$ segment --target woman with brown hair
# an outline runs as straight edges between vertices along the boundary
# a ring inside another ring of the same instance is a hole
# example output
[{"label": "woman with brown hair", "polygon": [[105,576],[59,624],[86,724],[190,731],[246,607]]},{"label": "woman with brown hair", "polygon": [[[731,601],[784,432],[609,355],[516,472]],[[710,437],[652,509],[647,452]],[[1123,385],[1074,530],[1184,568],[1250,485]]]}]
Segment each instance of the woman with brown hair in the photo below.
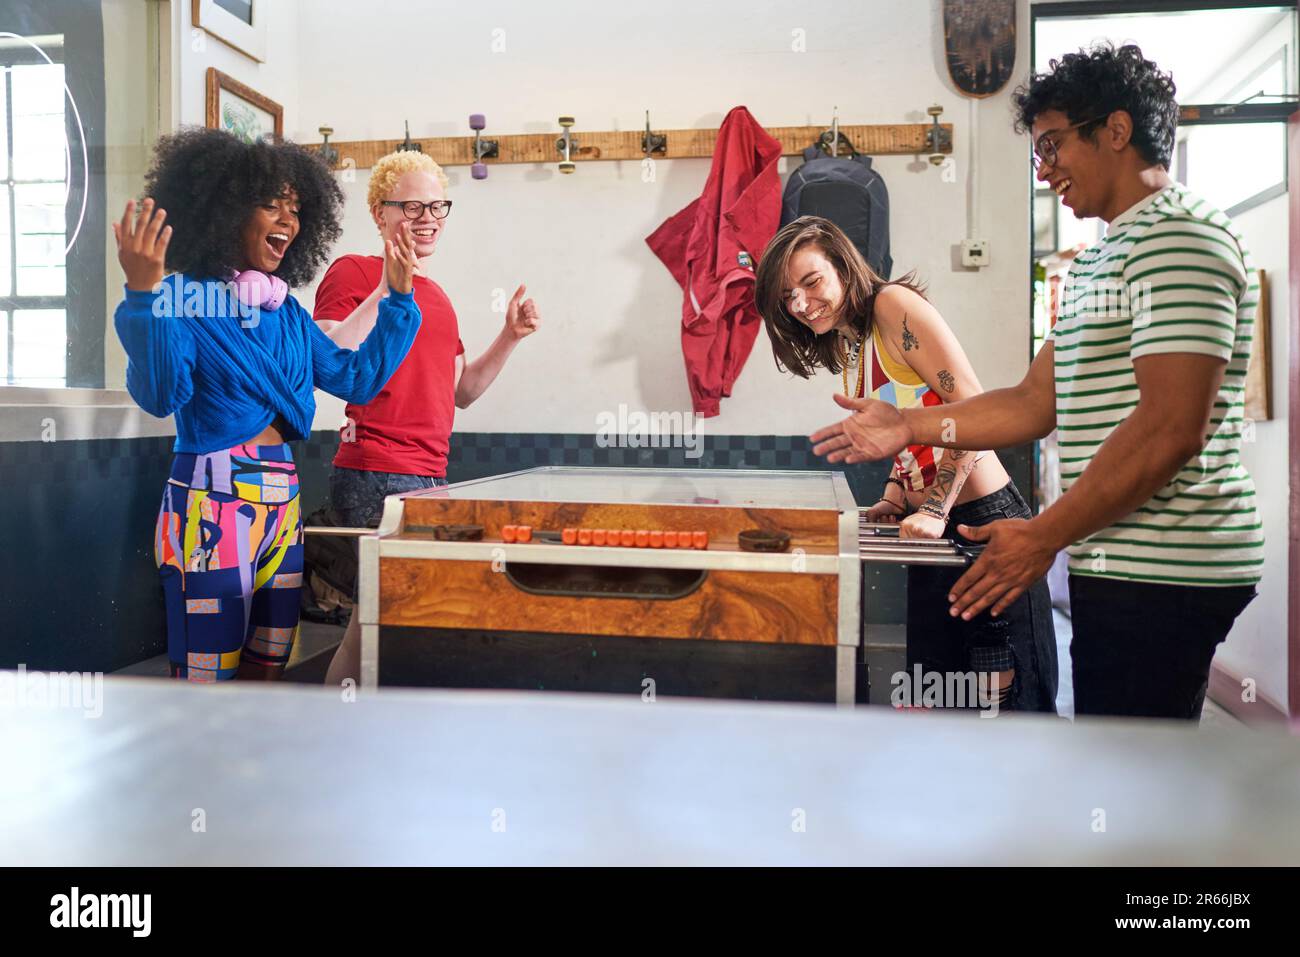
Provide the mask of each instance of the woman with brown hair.
[{"label": "woman with brown hair", "polygon": [[[765,249],[756,274],[756,302],[771,341],[778,368],[808,379],[820,368],[840,375],[846,398],[874,397],[902,408],[958,401],[983,391],[959,343],[912,274],[888,283],[875,274],[844,232],[824,217],[803,216],[781,229]],[[998,618],[984,613],[968,621],[949,616],[947,594],[961,571],[941,566],[909,566],[907,660],[909,681],[919,664],[924,675],[976,674],[997,708],[1055,712],[1057,658],[1047,585],[1041,579]],[[916,446],[905,449],[895,460],[880,499],[866,511],[870,522],[900,522],[900,539],[955,537],[957,525],[978,526],[1003,518],[1030,518],[1029,508],[994,452]],[[920,688],[912,688],[913,701],[920,701]]]}]

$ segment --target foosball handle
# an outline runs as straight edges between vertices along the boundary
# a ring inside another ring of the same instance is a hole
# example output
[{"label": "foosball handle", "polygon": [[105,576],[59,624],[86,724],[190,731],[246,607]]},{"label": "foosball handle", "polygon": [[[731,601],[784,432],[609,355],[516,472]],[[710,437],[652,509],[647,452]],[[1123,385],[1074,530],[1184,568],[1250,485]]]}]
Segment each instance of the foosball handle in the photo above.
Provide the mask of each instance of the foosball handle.
[{"label": "foosball handle", "polygon": [[986,544],[968,544],[954,541],[954,547],[957,554],[967,558],[973,562],[981,556],[986,547]]}]

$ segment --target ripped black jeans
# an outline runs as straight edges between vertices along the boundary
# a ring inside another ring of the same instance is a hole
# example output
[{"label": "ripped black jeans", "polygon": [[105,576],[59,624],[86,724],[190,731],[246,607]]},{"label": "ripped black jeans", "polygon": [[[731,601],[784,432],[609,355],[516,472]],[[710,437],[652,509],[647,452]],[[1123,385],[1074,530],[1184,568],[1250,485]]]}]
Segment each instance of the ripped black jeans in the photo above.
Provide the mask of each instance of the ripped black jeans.
[{"label": "ripped black jeans", "polygon": [[[1047,581],[1041,578],[995,619],[986,611],[967,622],[949,615],[948,592],[966,570],[959,567],[912,565],[908,571],[907,672],[913,675],[918,664],[924,673],[953,674],[996,672],[1014,669],[1015,674],[1011,689],[999,709],[1054,712],[1058,681],[1058,657]],[[981,526],[1002,519],[1030,519],[1031,511],[1013,482],[998,491],[952,508],[944,537],[957,538],[957,525]]]}]

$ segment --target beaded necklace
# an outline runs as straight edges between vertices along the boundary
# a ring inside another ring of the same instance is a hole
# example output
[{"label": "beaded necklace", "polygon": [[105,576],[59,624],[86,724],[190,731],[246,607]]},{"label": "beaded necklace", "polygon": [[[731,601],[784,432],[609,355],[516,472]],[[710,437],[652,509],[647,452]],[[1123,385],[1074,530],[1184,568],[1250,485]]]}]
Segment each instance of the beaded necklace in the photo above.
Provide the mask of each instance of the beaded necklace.
[{"label": "beaded necklace", "polygon": [[837,335],[836,342],[836,348],[841,367],[844,392],[845,396],[851,398],[856,398],[862,395],[865,378],[865,364],[862,360],[862,353],[865,336],[859,337],[853,348],[853,357],[852,364],[857,366],[858,373],[856,391],[851,393],[849,389],[849,378],[850,364],[848,352],[845,346],[843,337]]}]

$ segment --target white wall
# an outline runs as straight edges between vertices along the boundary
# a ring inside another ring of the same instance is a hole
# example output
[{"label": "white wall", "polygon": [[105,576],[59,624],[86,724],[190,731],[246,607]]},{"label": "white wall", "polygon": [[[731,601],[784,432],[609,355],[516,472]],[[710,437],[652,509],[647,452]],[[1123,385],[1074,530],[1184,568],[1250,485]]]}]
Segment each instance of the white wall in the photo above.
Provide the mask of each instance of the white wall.
[{"label": "white wall", "polygon": [[174,94],[178,109],[177,121],[182,124],[203,125],[205,121],[206,70],[214,67],[282,105],[285,111],[285,135],[294,138],[293,119],[298,115],[300,78],[299,53],[300,23],[308,14],[299,0],[276,0],[259,4],[259,13],[268,16],[266,61],[259,63],[199,28],[193,27],[190,0],[170,0],[174,31],[173,40],[178,66]]},{"label": "white wall", "polygon": [[[320,124],[333,125],[337,141],[400,137],[407,118],[414,137],[464,134],[470,112],[486,112],[490,134],[552,131],[561,112],[577,116],[575,131],[640,128],[647,108],[656,129],[716,126],[732,106],[745,104],[762,124],[827,124],[836,105],[844,123],[926,122],[925,107],[938,101],[955,127],[955,182],[917,156],[887,156],[875,160],[891,192],[892,248],[897,273],[915,267],[964,345],[986,388],[1018,382],[1027,365],[1029,317],[1026,284],[1028,248],[1027,146],[1010,131],[1009,89],[978,104],[955,94],[943,62],[940,2],[758,2],[744,6],[663,0],[650,9],[571,1],[543,5],[505,2],[435,7],[412,0],[388,0],[380,17],[357,19],[352,2],[317,0],[298,25],[299,90],[286,132],[312,141]],[[493,291],[526,282],[543,313],[543,329],[519,348],[500,381],[472,407],[457,414],[457,430],[593,432],[599,412],[619,406],[667,411],[690,409],[680,345],[681,292],[643,239],[700,193],[709,168],[709,159],[660,161],[655,183],[642,182],[638,163],[581,163],[576,174],[562,177],[553,164],[494,166],[487,181],[472,181],[465,167],[449,169],[456,206],[429,270],[456,305],[468,353],[476,357],[496,335],[503,317],[492,311]],[[838,417],[832,376],[803,383],[776,372],[766,334],[762,334],[720,417],[705,426],[717,434],[804,434]],[[971,113],[980,122],[978,174],[982,213],[977,231],[992,242],[992,265],[980,273],[954,268],[952,247],[965,238]],[[345,187],[348,220],[337,252],[377,252],[374,229],[365,210],[365,170]],[[316,427],[331,427],[342,418],[338,404],[323,401]],[[806,53],[792,51],[794,30],[806,30]],[[1020,69],[1027,69],[1028,30],[1021,30]],[[492,53],[493,37],[504,37],[505,51]]]},{"label": "white wall", "polygon": [[[128,199],[138,196],[153,144],[159,132],[159,86],[156,73],[159,43],[168,39],[159,35],[158,19],[152,7],[129,0],[107,0],[102,4],[103,16],[105,87],[105,165],[106,215],[111,223],[119,218]],[[125,388],[126,355],[111,325],[112,313],[122,294],[123,278],[111,232],[105,244],[106,280],[105,386],[109,389]]]},{"label": "white wall", "polygon": [[1221,646],[1215,660],[1240,676],[1254,678],[1260,695],[1287,706],[1287,625],[1288,541],[1287,537],[1289,498],[1287,372],[1289,365],[1288,332],[1289,299],[1288,276],[1288,197],[1279,197],[1235,217],[1233,222],[1242,232],[1258,267],[1268,273],[1270,294],[1273,419],[1255,423],[1255,441],[1243,443],[1241,460],[1256,482],[1258,507],[1266,536],[1264,575],[1258,595],[1236,622],[1227,642]]},{"label": "white wall", "polygon": [[[1257,502],[1266,537],[1264,577],[1258,588],[1258,596],[1238,619],[1228,639],[1216,655],[1216,661],[1238,675],[1255,680],[1258,694],[1286,708],[1288,703],[1287,616],[1289,566],[1287,529],[1289,520],[1288,411],[1287,372],[1289,368],[1288,327],[1289,303],[1289,247],[1288,198],[1284,195],[1234,217],[1234,224],[1242,231],[1257,267],[1269,274],[1270,340],[1272,375],[1273,419],[1256,423],[1254,441],[1242,444],[1242,461],[1256,482]],[[1276,50],[1292,41],[1290,18],[1279,16],[1279,21],[1196,92],[1199,102],[1219,102],[1241,82],[1248,72]]]}]

